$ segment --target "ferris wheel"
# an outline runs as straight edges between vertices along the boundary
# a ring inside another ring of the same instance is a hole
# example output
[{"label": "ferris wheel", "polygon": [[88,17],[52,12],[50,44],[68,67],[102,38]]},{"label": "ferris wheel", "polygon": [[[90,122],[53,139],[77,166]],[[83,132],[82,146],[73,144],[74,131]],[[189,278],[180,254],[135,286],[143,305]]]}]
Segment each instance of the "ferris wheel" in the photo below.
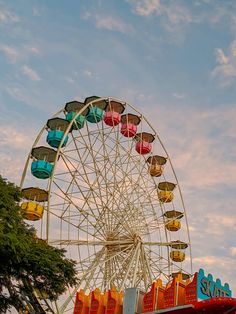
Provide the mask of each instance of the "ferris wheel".
[{"label": "ferris wheel", "polygon": [[[21,181],[21,186],[23,199],[21,205],[24,218],[34,225],[37,231],[37,236],[45,240],[51,245],[66,249],[67,256],[77,261],[79,284],[75,289],[68,289],[67,293],[59,298],[58,302],[49,306],[53,313],[71,313],[75,295],[77,289],[92,290],[99,288],[104,291],[114,286],[120,291],[128,287],[138,287],[146,291],[151,283],[158,278],[168,281],[181,272],[187,279],[192,272],[191,246],[185,208],[179,184],[169,156],[157,133],[145,117],[133,106],[117,98],[90,96],[84,102],[74,101],[66,103],[65,107],[48,120],[36,138],[27,159]],[[40,302],[50,303],[46,296],[40,296]]]}]

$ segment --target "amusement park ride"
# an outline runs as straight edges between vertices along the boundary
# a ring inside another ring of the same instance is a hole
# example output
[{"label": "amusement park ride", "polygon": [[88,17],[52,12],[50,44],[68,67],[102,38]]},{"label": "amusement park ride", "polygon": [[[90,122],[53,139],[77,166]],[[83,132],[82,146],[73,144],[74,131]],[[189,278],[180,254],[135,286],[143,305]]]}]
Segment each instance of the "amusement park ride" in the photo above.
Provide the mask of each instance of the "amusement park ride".
[{"label": "amusement park ride", "polygon": [[[25,219],[32,222],[37,231],[37,237],[45,240],[51,245],[66,249],[68,257],[76,260],[79,283],[77,287],[70,289],[55,302],[51,302],[43,291],[34,291],[41,313],[108,314],[128,314],[152,312],[159,313],[221,313],[233,313],[236,303],[236,299],[231,298],[231,293],[228,284],[222,285],[218,278],[215,282],[211,275],[205,276],[203,269],[193,275],[190,239],[186,212],[178,180],[169,156],[160,138],[145,116],[128,103],[116,98],[91,96],[83,102],[73,101],[66,103],[65,107],[49,119],[38,135],[30,151],[23,173],[21,182],[22,196],[21,208]],[[30,303],[26,301],[26,313],[35,313]]]}]

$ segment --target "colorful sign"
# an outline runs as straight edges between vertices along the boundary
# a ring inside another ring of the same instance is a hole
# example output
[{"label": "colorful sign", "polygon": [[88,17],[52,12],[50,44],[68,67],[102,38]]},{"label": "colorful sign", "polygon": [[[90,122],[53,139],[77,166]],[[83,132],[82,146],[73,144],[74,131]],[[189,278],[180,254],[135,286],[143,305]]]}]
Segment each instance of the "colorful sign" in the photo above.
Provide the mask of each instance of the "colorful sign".
[{"label": "colorful sign", "polygon": [[232,293],[229,287],[229,283],[225,283],[224,286],[221,284],[221,280],[219,279],[213,280],[213,276],[210,274],[207,276],[205,276],[204,271],[203,269],[200,269],[198,273],[197,280],[197,295],[199,300],[205,300],[210,298],[221,297],[231,297]]}]

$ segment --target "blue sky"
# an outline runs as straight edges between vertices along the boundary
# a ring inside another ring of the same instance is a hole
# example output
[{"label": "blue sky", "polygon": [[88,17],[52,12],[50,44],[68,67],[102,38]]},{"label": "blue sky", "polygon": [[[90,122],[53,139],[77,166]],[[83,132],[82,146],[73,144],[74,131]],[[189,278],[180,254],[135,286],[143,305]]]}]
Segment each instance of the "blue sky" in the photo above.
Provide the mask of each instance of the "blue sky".
[{"label": "blue sky", "polygon": [[125,0],[35,1],[24,0],[12,1],[0,1],[0,78],[1,136],[0,171],[2,175],[18,184],[26,156],[38,131],[50,116],[64,106],[65,102],[75,99],[82,100],[90,94],[117,96],[133,104],[146,114],[158,132],[172,158],[183,192],[188,211],[193,249],[195,271],[201,266],[224,281],[229,281],[235,292],[236,245],[235,241],[236,223],[235,207],[236,201],[236,96],[236,2],[229,0]]}]

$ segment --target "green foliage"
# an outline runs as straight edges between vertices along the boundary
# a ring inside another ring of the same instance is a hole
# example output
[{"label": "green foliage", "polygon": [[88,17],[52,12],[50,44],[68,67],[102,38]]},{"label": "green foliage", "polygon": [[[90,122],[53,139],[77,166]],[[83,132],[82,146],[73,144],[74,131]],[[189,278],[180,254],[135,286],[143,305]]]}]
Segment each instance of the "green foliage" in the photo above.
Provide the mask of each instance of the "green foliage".
[{"label": "green foliage", "polygon": [[5,180],[0,175],[0,271],[0,313],[4,313],[10,306],[14,306],[18,311],[25,304],[25,300],[29,301],[35,309],[35,313],[40,313],[35,296],[35,291],[39,290],[42,293],[46,294],[48,299],[55,300],[66,290],[67,286],[74,286],[76,282],[75,262],[65,258],[64,251],[50,246],[45,241],[38,239],[35,235],[35,230],[23,221],[18,203],[20,199],[20,192],[18,188]]}]

